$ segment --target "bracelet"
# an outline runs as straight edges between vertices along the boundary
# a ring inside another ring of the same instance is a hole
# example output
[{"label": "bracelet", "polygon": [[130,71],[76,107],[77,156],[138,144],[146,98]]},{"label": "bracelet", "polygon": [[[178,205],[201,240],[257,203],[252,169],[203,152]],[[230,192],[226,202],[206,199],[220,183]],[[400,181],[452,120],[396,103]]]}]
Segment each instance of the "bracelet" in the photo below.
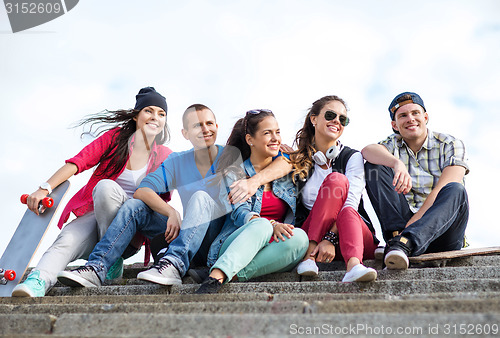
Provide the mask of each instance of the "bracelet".
[{"label": "bracelet", "polygon": [[273,219],[269,220],[269,221],[271,224],[273,228],[277,225],[278,222]]},{"label": "bracelet", "polygon": [[338,235],[333,232],[330,231],[326,233],[322,239],[322,240],[326,240],[330,242],[335,246],[339,244],[339,239]]}]

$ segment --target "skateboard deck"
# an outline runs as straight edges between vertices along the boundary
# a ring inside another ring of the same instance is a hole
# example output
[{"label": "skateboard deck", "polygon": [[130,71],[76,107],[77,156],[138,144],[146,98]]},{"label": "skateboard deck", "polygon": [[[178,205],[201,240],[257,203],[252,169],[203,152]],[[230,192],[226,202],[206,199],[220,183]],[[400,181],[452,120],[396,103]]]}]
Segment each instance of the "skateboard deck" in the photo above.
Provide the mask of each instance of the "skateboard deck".
[{"label": "skateboard deck", "polygon": [[425,254],[409,258],[410,263],[420,265],[427,265],[444,266],[446,262],[457,258],[461,258],[474,256],[485,255],[500,254],[500,246],[495,247],[475,248],[457,250],[444,252],[432,253]]},{"label": "skateboard deck", "polygon": [[28,208],[25,213],[8,245],[0,259],[0,269],[6,270],[11,270],[15,272],[15,279],[11,281],[7,280],[0,281],[0,297],[10,297],[12,291],[15,287],[22,279],[31,261],[56,213],[62,199],[68,190],[71,182],[65,181],[53,190],[50,196],[53,200],[55,206],[45,209],[44,213],[38,216]]}]

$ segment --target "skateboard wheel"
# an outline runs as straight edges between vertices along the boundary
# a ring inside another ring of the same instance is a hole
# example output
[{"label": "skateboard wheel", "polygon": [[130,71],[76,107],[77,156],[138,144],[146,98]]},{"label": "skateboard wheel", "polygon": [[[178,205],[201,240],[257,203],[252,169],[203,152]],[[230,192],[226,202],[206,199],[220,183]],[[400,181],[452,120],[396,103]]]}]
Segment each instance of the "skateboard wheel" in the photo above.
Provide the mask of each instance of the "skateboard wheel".
[{"label": "skateboard wheel", "polygon": [[27,199],[29,196],[29,194],[25,194],[21,195],[21,203],[23,204],[27,204]]},{"label": "skateboard wheel", "polygon": [[49,197],[45,197],[42,201],[42,205],[47,208],[51,208],[54,204],[54,203],[53,199]]},{"label": "skateboard wheel", "polygon": [[[49,208],[51,208],[54,204],[54,203],[53,199],[49,197],[46,197],[42,199],[41,203],[44,207]],[[23,194],[21,197],[21,203],[23,204],[27,204],[27,199],[29,196],[29,194]]]},{"label": "skateboard wheel", "polygon": [[12,281],[16,278],[16,274],[14,270],[6,270],[4,274],[4,276],[7,280]]}]

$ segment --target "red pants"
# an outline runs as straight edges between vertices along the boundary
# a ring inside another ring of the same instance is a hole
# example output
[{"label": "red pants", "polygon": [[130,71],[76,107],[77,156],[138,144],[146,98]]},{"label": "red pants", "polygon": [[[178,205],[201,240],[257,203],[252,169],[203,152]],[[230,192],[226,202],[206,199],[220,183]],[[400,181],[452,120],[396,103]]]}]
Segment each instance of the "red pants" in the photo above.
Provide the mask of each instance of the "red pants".
[{"label": "red pants", "polygon": [[356,257],[362,262],[363,258],[370,259],[374,258],[374,252],[377,247],[373,239],[373,235],[356,210],[351,207],[342,208],[347,198],[349,183],[345,175],[338,173],[331,173],[324,180],[318,192],[318,196],[302,228],[308,235],[310,241],[320,242],[325,234],[331,230],[332,226],[336,223],[338,229],[339,245],[335,259],[344,259],[346,264],[351,257]]}]

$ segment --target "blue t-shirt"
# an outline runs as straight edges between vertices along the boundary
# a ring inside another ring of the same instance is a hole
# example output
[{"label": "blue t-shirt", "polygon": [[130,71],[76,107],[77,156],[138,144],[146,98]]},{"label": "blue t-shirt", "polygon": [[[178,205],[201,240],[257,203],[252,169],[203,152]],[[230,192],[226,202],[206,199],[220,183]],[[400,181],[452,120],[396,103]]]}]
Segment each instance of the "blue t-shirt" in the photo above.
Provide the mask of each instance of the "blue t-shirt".
[{"label": "blue t-shirt", "polygon": [[224,148],[223,146],[217,145],[218,151],[215,161],[203,179],[196,165],[194,153],[194,148],[187,151],[172,153],[160,166],[156,171],[147,175],[140,184],[139,188],[147,187],[160,194],[177,189],[179,193],[183,207],[185,208],[190,198],[196,191],[203,190],[207,192],[210,196],[215,197],[219,196],[220,190],[219,186],[210,182],[215,173],[220,156]]}]

